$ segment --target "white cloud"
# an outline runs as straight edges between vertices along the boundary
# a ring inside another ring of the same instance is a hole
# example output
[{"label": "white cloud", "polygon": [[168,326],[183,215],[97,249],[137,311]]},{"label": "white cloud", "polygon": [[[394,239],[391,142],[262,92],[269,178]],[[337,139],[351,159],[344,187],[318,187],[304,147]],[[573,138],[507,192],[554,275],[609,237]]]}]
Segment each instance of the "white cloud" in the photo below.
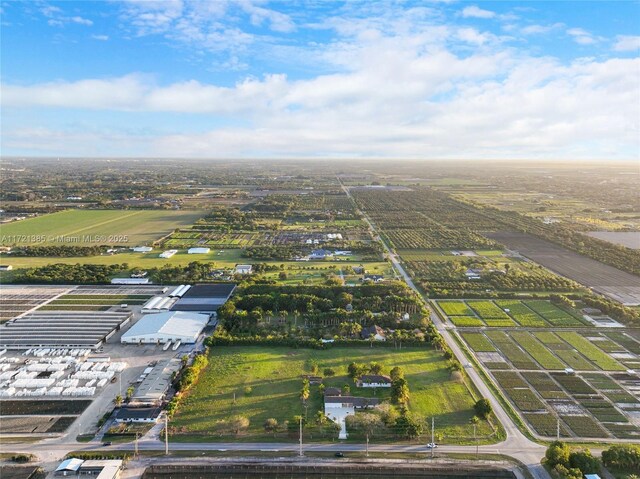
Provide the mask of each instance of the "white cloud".
[{"label": "white cloud", "polygon": [[72,23],[87,26],[92,26],[94,21],[77,15],[75,16],[67,16],[61,8],[53,5],[43,4],[40,9],[40,12],[48,19],[47,22],[50,26],[62,27],[66,24]]},{"label": "white cloud", "polygon": [[640,36],[617,35],[616,38],[616,42],[613,47],[614,50],[622,52],[631,51],[636,51],[640,50]]},{"label": "white cloud", "polygon": [[88,26],[92,26],[93,25],[93,21],[79,16],[74,16],[70,18],[70,21],[74,23]]},{"label": "white cloud", "polygon": [[462,16],[466,18],[477,18],[488,19],[493,18],[497,15],[495,12],[479,8],[478,6],[473,5],[466,7],[462,10]]},{"label": "white cloud", "polygon": [[571,28],[566,31],[567,34],[571,36],[576,43],[583,45],[590,45],[595,43],[601,39],[594,36],[589,32],[581,28]]},{"label": "white cloud", "polygon": [[109,36],[107,35],[99,34],[95,34],[90,37],[96,40],[103,41],[107,41],[109,40]]},{"label": "white cloud", "polygon": [[[633,155],[638,149],[639,114],[637,73],[640,59],[582,60],[566,66],[553,59],[524,57],[510,52],[478,52],[461,58],[442,48],[426,52],[381,38],[366,51],[354,71],[294,81],[283,75],[268,75],[261,79],[248,78],[229,88],[192,81],[157,86],[149,76],[133,75],[114,79],[42,84],[31,86],[3,85],[3,108],[47,107],[101,110],[177,112],[240,120],[245,127],[224,126],[205,133],[159,134],[153,137],[123,139],[148,155],[220,157],[272,156],[276,157],[369,156],[418,158],[427,157],[454,157],[485,158],[597,156],[606,153],[619,157]],[[60,135],[67,140],[69,132]]]},{"label": "white cloud", "polygon": [[[264,2],[198,2],[169,0],[124,3],[121,20],[132,35],[159,35],[198,53],[204,49],[225,57],[215,66],[238,71],[249,67],[247,53],[261,52],[263,65],[275,58],[281,64],[309,66],[302,80],[274,72],[257,77],[247,76],[230,86],[191,80],[159,85],[154,77],[134,73],[114,78],[90,78],[25,85],[3,84],[1,102],[4,116],[23,110],[67,109],[65,116],[87,119],[117,116],[111,131],[64,127],[3,128],[3,146],[29,151],[70,152],[81,154],[138,152],[142,155],[224,157],[270,156],[275,157],[380,157],[557,158],[606,156],[632,159],[639,150],[640,116],[638,74],[640,58],[607,59],[584,58],[569,64],[550,57],[535,57],[517,49],[512,37],[500,36],[487,30],[447,23],[435,8],[406,9],[369,2],[346,2],[340,10],[309,25],[279,15]],[[556,24],[522,26],[515,22],[508,31],[515,36],[542,34],[557,30],[584,44],[603,40],[585,30]],[[143,116],[173,121],[176,113],[190,115],[185,123],[177,122],[172,134],[149,125],[144,135],[126,129]],[[327,31],[327,43],[301,45],[277,40],[296,27]],[[627,51],[635,40],[617,37],[621,51]],[[57,21],[65,14],[54,6],[48,20]],[[129,116],[129,112],[154,112],[154,115]],[[223,125],[206,131],[202,124]],[[95,40],[108,40],[107,35],[92,35]],[[472,18],[480,8],[469,6]]]},{"label": "white cloud", "polygon": [[525,35],[545,34],[555,30],[563,28],[565,25],[562,23],[553,23],[555,24],[541,25],[537,24],[529,25],[520,29],[520,32]]}]

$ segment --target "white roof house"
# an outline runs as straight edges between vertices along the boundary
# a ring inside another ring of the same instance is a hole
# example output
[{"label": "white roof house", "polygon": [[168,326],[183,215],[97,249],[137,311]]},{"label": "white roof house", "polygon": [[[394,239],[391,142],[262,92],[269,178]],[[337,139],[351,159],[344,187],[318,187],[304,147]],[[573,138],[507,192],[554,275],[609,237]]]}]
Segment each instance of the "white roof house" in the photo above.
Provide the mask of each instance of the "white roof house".
[{"label": "white roof house", "polygon": [[69,459],[65,460],[59,464],[55,471],[55,475],[66,475],[71,473],[75,474],[80,468],[84,461],[80,459],[74,458]]},{"label": "white roof house", "polygon": [[235,268],[235,273],[238,274],[250,274],[252,271],[252,265],[246,264],[237,264]]},{"label": "white roof house", "polygon": [[154,249],[151,247],[145,246],[141,246],[139,247],[135,247],[131,248],[132,251],[137,252],[141,252],[145,253],[150,252]]},{"label": "white roof house", "polygon": [[209,316],[204,314],[176,311],[145,315],[126,332],[121,336],[121,343],[126,344],[179,342],[192,344],[196,342],[200,334],[209,321]]},{"label": "white roof house", "polygon": [[207,254],[210,252],[210,248],[202,247],[195,247],[187,249],[188,254]]}]

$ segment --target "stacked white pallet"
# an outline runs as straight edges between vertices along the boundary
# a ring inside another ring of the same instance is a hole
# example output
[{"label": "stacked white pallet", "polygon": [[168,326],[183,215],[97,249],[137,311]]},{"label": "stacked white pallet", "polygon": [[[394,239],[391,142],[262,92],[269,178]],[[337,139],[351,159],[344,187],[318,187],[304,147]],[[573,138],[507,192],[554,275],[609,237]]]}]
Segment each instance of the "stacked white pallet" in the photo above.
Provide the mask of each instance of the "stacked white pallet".
[{"label": "stacked white pallet", "polygon": [[66,379],[58,382],[57,385],[62,387],[65,388],[73,387],[77,387],[79,383],[79,379]]},{"label": "stacked white pallet", "polygon": [[0,397],[10,397],[15,395],[16,391],[17,390],[13,387],[8,387],[10,388],[4,388],[0,389]]},{"label": "stacked white pallet", "polygon": [[11,385],[16,388],[24,388],[33,389],[52,386],[55,382],[55,378],[42,378],[38,379],[34,378],[26,378],[22,379],[16,379]]},{"label": "stacked white pallet", "polygon": [[50,387],[46,394],[48,396],[59,396],[62,394],[63,388],[59,386]]},{"label": "stacked white pallet", "polygon": [[97,387],[101,387],[100,388],[106,385],[108,380],[105,377],[104,379],[100,379],[97,384]]}]

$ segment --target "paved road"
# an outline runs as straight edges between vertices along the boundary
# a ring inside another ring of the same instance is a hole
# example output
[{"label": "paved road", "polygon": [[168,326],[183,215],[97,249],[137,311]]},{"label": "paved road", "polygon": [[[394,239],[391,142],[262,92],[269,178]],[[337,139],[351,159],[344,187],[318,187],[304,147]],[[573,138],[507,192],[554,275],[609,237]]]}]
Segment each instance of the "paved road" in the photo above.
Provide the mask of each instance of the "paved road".
[{"label": "paved road", "polygon": [[[527,439],[515,425],[502,406],[474,369],[467,368],[467,372],[471,380],[482,395],[490,400],[495,414],[504,426],[506,433],[506,440],[498,444],[477,447],[480,453],[491,453],[508,455],[525,464],[534,479],[551,479],[540,463],[540,459],[544,454],[545,447]],[[81,450],[89,451],[94,450],[101,451],[121,449],[134,450],[134,443],[129,443],[105,447],[94,441],[87,443],[78,443],[74,441],[75,435],[83,431],[82,424],[89,416],[96,417],[96,411],[86,411],[67,433],[60,437],[46,439],[34,444],[14,444],[0,443],[0,452],[23,452],[35,454],[40,458],[46,470],[52,470],[70,451]],[[217,451],[298,451],[298,445],[294,443],[171,443],[169,451],[187,450]],[[365,445],[338,443],[334,444],[312,444],[304,445],[304,451],[365,451]],[[467,359],[437,315],[432,312],[432,320],[457,358],[464,364]],[[375,452],[427,452],[425,445],[382,445],[370,445],[369,450]],[[415,291],[421,294],[395,255],[385,242],[381,240],[396,271]],[[164,444],[158,440],[156,434],[149,434],[137,443],[139,450],[164,450]],[[466,453],[475,453],[476,446],[440,446],[437,452]],[[126,384],[138,374],[143,362],[150,360],[148,355],[137,365],[126,372],[121,381]],[[121,386],[112,384],[102,396],[112,398],[116,393],[115,389]],[[360,211],[375,236],[379,237],[374,226],[366,214]],[[90,408],[102,409],[108,406],[98,399]],[[347,195],[351,198],[350,192],[343,186]],[[133,472],[127,476],[136,477]],[[154,433],[158,432],[155,427]]]},{"label": "paved road", "polygon": [[[490,401],[495,415],[505,428],[507,439],[499,444],[492,446],[482,446],[490,449],[494,452],[498,452],[512,456],[527,465],[529,471],[535,478],[548,479],[549,475],[539,463],[540,459],[544,454],[545,448],[527,438],[519,429],[475,369],[471,368],[465,368],[470,379],[482,396]],[[359,214],[365,219],[374,237],[379,238],[384,247],[387,255],[396,270],[409,286],[421,296],[422,294],[402,265],[398,257],[389,247],[381,237],[375,226],[366,213],[358,209]],[[464,365],[468,362],[466,356],[452,336],[451,332],[447,330],[437,314],[431,310],[431,319],[438,331],[443,337],[457,359]],[[349,189],[341,185],[347,196],[353,200]],[[458,446],[464,451],[469,452],[469,446]]]}]

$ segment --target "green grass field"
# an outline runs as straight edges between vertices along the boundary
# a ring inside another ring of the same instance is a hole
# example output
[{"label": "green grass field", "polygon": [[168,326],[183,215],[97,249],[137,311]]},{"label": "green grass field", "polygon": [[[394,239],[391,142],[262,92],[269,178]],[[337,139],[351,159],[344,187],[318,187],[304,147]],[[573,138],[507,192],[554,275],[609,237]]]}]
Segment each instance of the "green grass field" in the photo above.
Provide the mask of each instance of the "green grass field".
[{"label": "green grass field", "polygon": [[[169,259],[158,258],[163,249],[155,248],[151,253],[140,253],[128,252],[111,255],[71,257],[58,258],[48,257],[21,257],[15,256],[7,257],[3,261],[12,265],[14,270],[3,274],[4,278],[9,278],[19,269],[45,266],[52,263],[75,264],[93,264],[106,265],[126,263],[132,268],[137,268],[145,270],[165,265],[176,266],[185,266],[194,261],[205,263],[213,263],[217,267],[223,269],[234,268],[237,263],[247,264],[264,263],[277,266],[284,265],[284,271],[289,277],[285,280],[278,280],[280,270],[267,272],[262,275],[277,281],[281,284],[299,284],[306,280],[307,284],[314,284],[323,283],[326,279],[322,274],[333,273],[339,276],[342,266],[363,264],[371,274],[382,274],[389,279],[393,279],[393,270],[389,262],[332,262],[328,261],[324,262],[268,261],[243,258],[241,249],[227,249],[222,252],[212,249],[210,253],[190,255],[183,249]],[[358,275],[344,275],[346,284],[361,285]],[[330,269],[334,264],[336,269]]]},{"label": "green grass field", "polygon": [[[327,350],[315,350],[257,346],[253,347],[215,347],[210,354],[210,364],[189,396],[185,400],[172,422],[178,440],[219,440],[213,431],[217,422],[235,415],[245,415],[250,421],[248,433],[242,436],[243,440],[268,440],[274,436],[264,433],[263,424],[267,418],[274,417],[281,423],[287,420],[291,421],[294,415],[305,415],[302,403],[298,396],[302,385],[301,374],[309,374],[308,365],[311,358],[318,362],[321,373],[326,366],[336,370],[336,376],[325,379],[324,385],[339,387],[349,384],[353,395],[372,396],[374,391],[357,388],[347,375],[347,366],[352,361],[366,363],[376,361],[384,365],[386,374],[394,365],[404,368],[411,392],[410,410],[425,418],[435,417],[436,431],[443,436],[443,442],[465,442],[472,436],[473,427],[469,422],[473,415],[473,399],[465,384],[452,379],[447,363],[437,351],[420,348],[409,348],[398,351],[388,348],[335,348]],[[312,386],[307,415],[311,421],[318,410],[322,410],[322,400],[317,386]],[[492,431],[488,424],[481,422],[478,426],[478,436],[488,436]],[[377,397],[384,398],[390,393],[378,391]],[[243,392],[246,386],[253,388],[250,394]]]},{"label": "green grass field", "polygon": [[64,244],[80,246],[108,244],[121,244],[136,245],[151,242],[160,238],[177,228],[190,225],[203,215],[203,211],[145,210],[66,210],[60,212],[2,225],[0,234],[1,244],[10,245]]}]

